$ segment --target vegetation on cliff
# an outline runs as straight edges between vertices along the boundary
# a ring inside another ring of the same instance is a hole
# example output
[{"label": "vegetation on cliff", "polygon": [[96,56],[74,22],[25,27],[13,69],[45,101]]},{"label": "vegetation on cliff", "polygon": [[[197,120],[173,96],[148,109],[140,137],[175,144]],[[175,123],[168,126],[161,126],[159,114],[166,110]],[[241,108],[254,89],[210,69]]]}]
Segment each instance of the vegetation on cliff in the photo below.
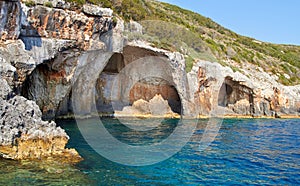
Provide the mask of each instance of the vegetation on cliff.
[{"label": "vegetation on cliff", "polygon": [[[95,4],[111,8],[126,21],[132,20],[140,22],[144,26],[143,35],[144,39],[153,43],[156,47],[183,52],[186,56],[187,66],[187,71],[190,71],[194,61],[200,59],[212,61],[216,61],[225,66],[229,66],[235,71],[240,71],[242,67],[245,67],[245,63],[254,65],[273,75],[277,75],[279,82],[288,85],[300,84],[300,46],[274,44],[261,42],[251,38],[239,35],[221,26],[210,19],[188,10],[185,10],[177,6],[153,0],[67,0],[70,2],[74,2],[80,5],[87,3]],[[150,22],[144,20],[160,20]]]}]

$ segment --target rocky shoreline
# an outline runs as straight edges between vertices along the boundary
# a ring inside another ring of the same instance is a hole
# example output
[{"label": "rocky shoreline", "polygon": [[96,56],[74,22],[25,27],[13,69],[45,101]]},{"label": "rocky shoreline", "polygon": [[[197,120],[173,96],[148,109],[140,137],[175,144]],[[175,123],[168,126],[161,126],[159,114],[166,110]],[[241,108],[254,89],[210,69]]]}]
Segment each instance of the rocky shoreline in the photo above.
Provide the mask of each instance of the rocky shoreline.
[{"label": "rocky shoreline", "polygon": [[[79,117],[99,116],[134,117],[144,118],[153,117],[179,118],[180,114],[192,118],[207,118],[212,111],[215,116],[227,118],[300,118],[300,86],[285,86],[277,82],[278,78],[265,72],[257,66],[248,64],[244,68],[234,72],[231,68],[222,66],[218,63],[200,60],[195,61],[191,72],[185,73],[186,62],[183,54],[153,47],[153,45],[141,39],[129,39],[128,33],[134,33],[143,34],[142,27],[139,23],[132,21],[126,23],[109,9],[87,4],[80,8],[62,0],[54,3],[52,8],[44,6],[44,1],[35,0],[35,6],[29,6],[17,0],[0,1],[1,16],[0,21],[0,98],[0,156],[12,159],[38,159],[50,157],[63,157],[70,162],[77,162],[82,159],[74,149],[64,149],[69,138],[63,129],[57,127],[55,123],[41,120],[53,120],[57,118],[63,118],[74,117],[74,109],[80,113]],[[118,89],[113,91],[114,79],[124,72],[129,76],[118,80]],[[144,74],[152,73],[162,78],[144,78]],[[138,81],[130,88],[127,82],[131,79]],[[168,64],[166,66],[152,65],[157,63]],[[72,100],[75,95],[79,99]]]},{"label": "rocky shoreline", "polygon": [[63,161],[70,163],[75,163],[81,161],[82,159],[75,149],[66,149],[65,147],[69,139],[69,137],[64,130],[59,127],[58,128],[54,122],[41,121],[42,114],[39,108],[34,101],[31,101],[21,96],[13,96],[13,98],[9,99],[11,96],[10,87],[4,83],[3,83],[0,90],[0,116],[1,114],[0,123],[0,157],[17,160],[28,159],[41,159],[51,157],[63,158],[68,157]]}]

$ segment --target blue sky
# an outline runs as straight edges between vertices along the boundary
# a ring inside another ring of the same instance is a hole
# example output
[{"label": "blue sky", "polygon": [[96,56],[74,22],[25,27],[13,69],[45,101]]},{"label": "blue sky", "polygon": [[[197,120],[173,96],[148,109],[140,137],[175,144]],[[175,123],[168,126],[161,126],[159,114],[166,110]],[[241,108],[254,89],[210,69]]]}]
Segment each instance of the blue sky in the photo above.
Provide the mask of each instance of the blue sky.
[{"label": "blue sky", "polygon": [[221,25],[239,34],[251,37],[263,41],[282,44],[293,44],[300,45],[300,0],[160,0],[162,1],[177,5],[183,8],[188,9],[210,18]]}]

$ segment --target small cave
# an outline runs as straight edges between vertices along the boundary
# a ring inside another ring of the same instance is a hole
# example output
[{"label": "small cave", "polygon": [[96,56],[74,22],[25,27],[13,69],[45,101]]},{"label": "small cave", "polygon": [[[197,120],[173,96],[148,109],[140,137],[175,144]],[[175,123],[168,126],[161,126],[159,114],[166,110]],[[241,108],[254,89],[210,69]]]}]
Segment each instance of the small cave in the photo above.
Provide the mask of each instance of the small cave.
[{"label": "small cave", "polygon": [[109,60],[102,73],[112,74],[116,74],[120,72],[124,67],[125,66],[124,62],[124,58],[122,54],[118,53],[115,53]]},{"label": "small cave", "polygon": [[242,84],[240,83],[242,82],[235,81],[231,78],[233,77],[226,77],[219,93],[218,100],[218,105],[221,106],[226,107],[234,105],[238,103],[243,100],[243,101],[248,102],[249,106],[249,109],[247,109],[250,115],[251,114],[252,114],[254,110],[254,99],[253,94],[254,94],[252,89]]},{"label": "small cave", "polygon": [[168,82],[160,78],[149,78],[147,79],[143,79],[138,82],[131,88],[129,98],[131,106],[136,100],[142,99],[146,101],[150,101],[154,96],[158,94],[162,96],[164,100],[167,100],[170,107],[173,112],[179,114],[181,113],[181,101],[177,91],[175,87]]},{"label": "small cave", "polygon": [[[114,108],[121,111],[127,105],[123,105],[120,100],[123,95],[121,95],[123,90],[118,91],[118,95],[112,95],[112,89],[115,78],[122,69],[127,65],[135,61],[144,57],[153,56],[161,56],[161,54],[145,49],[136,47],[126,46],[123,51],[123,54],[115,53],[111,58],[99,76],[96,85],[96,98],[97,111],[100,113],[107,113],[111,114],[114,112]],[[129,105],[131,105],[136,101],[141,99],[147,101],[151,100],[157,94],[161,95],[163,99],[167,101],[169,106],[174,113],[181,114],[181,103],[180,98],[177,91],[175,87],[168,82],[162,79],[153,77],[154,78],[143,79],[133,85],[130,90],[128,95]],[[120,82],[120,89],[129,88],[124,83]],[[114,102],[114,106],[118,106],[113,108],[112,101]]]},{"label": "small cave", "polygon": [[40,108],[43,114],[43,119],[46,119],[55,117],[56,107],[54,99],[55,99],[55,93],[56,85],[61,83],[62,82],[62,78],[65,74],[65,72],[63,71],[57,71],[52,69],[51,66],[52,61],[50,61],[38,65],[33,71],[26,79],[23,84],[21,88],[21,95],[30,100],[34,100]]},{"label": "small cave", "polygon": [[33,70],[31,74],[27,76],[22,86],[21,95],[25,97],[30,100],[34,100],[40,108],[42,112],[42,118],[46,120],[51,120],[56,118],[60,116],[64,116],[72,114],[71,99],[71,83],[68,77],[73,71],[73,70],[77,64],[76,58],[68,58],[62,61],[60,57],[55,58],[40,64]]}]

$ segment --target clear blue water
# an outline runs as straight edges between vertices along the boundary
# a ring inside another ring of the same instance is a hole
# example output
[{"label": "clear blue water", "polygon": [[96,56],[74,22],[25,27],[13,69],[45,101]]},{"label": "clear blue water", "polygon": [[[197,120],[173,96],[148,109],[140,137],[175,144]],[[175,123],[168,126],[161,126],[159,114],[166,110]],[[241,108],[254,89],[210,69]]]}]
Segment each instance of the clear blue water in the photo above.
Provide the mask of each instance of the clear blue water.
[{"label": "clear blue water", "polygon": [[[202,135],[206,125],[206,120],[200,120],[196,131],[186,146],[179,152],[167,160],[151,166],[135,167],[124,166],[110,161],[97,154],[85,141],[81,135],[74,120],[62,120],[56,122],[65,129],[71,138],[67,147],[76,148],[85,160],[76,165],[61,165],[61,163],[33,161],[15,161],[0,159],[0,185],[182,185],[186,184],[193,185],[300,185],[300,119],[225,119],[215,141],[204,151],[198,152],[199,139]],[[167,120],[161,125],[155,129],[146,133],[138,133],[129,130],[123,126],[118,124],[118,119],[102,119],[109,132],[121,141],[134,145],[145,145],[159,142],[169,136],[176,126],[178,120]],[[88,123],[96,122],[93,118],[84,122]]]},{"label": "clear blue water", "polygon": [[[77,126],[73,120],[67,120],[57,121],[67,132],[71,138],[68,146],[77,149],[85,160],[75,166],[83,175],[84,185],[181,185],[185,184],[194,185],[276,185],[300,185],[300,119],[225,119],[217,137],[210,147],[200,153],[198,150],[198,145],[197,141],[204,131],[206,124],[206,120],[199,120],[197,130],[187,145],[179,152],[167,160],[151,166],[135,167],[124,166],[110,161],[97,154],[85,141],[78,130]],[[173,131],[176,126],[177,120],[168,120],[169,125],[163,125],[155,131],[146,135],[140,135],[130,131],[118,124],[118,120],[114,119],[104,119],[105,126],[115,137],[125,142],[137,145],[147,143],[156,142],[167,137]],[[91,119],[86,122],[95,122]]]}]

